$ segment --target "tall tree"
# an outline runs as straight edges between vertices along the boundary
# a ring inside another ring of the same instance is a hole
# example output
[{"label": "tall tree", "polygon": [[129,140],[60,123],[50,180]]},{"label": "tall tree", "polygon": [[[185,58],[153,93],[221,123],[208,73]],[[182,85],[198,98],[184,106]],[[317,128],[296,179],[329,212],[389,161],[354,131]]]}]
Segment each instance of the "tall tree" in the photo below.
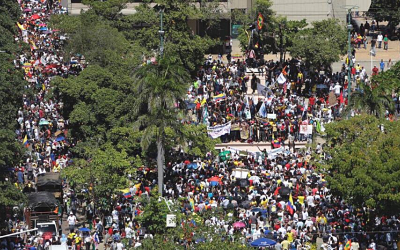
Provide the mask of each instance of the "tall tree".
[{"label": "tall tree", "polygon": [[[158,0],[154,2],[163,7],[163,29],[165,33],[164,38],[164,53],[170,54],[175,53],[180,64],[192,73],[196,72],[199,65],[203,64],[206,51],[217,43],[217,41],[207,36],[201,37],[195,33],[188,24],[189,19],[202,19],[205,15],[211,11],[211,8],[199,8],[185,0]],[[144,3],[137,6],[135,14],[125,16],[115,25],[119,30],[124,32],[126,36],[137,49],[146,56],[150,57],[154,56],[154,51],[159,51],[160,41],[159,33],[160,27],[160,11],[148,3]],[[216,19],[212,23],[206,25],[215,25]]]},{"label": "tall tree", "polygon": [[400,1],[396,0],[372,0],[371,3],[370,9],[368,10],[368,14],[378,21],[388,21],[390,26],[394,27],[399,24],[400,20]]},{"label": "tall tree", "polygon": [[340,59],[340,55],[344,55],[346,53],[347,33],[344,26],[334,19],[330,19],[319,21],[312,23],[313,27],[299,31],[293,40],[293,44],[290,49],[291,53],[291,56],[302,59],[310,66],[312,66],[317,69],[325,68],[326,69],[330,69],[332,63],[337,61]]},{"label": "tall tree", "polygon": [[350,102],[346,108],[346,112],[349,112],[351,110],[355,110],[369,114],[374,115],[379,118],[384,118],[387,110],[393,114],[394,112],[394,103],[390,96],[387,95],[379,89],[372,89],[371,87],[364,84],[360,84],[360,90],[355,92],[351,94]]},{"label": "tall tree", "polygon": [[249,46],[249,42],[252,36],[250,26],[257,27],[256,21],[259,14],[263,16],[264,21],[264,25],[260,31],[253,34],[259,41],[259,45],[262,52],[265,53],[276,52],[277,48],[275,42],[274,34],[276,25],[275,24],[275,14],[271,7],[273,3],[269,0],[256,0],[254,3],[254,7],[247,12],[243,12],[242,10],[232,10],[232,21],[233,23],[241,25],[239,29],[239,38],[241,49],[243,52],[247,50]]},{"label": "tall tree", "polygon": [[5,0],[0,3],[0,181],[4,181],[4,178],[11,172],[8,170],[18,164],[21,158],[23,152],[22,145],[15,140],[15,131],[18,125],[16,121],[18,108],[22,106],[21,98],[25,90],[24,88],[25,84],[23,77],[22,71],[15,68],[13,61],[16,58],[14,54],[24,48],[24,46],[19,47],[14,41],[13,36],[17,34],[16,22],[18,21],[20,14],[20,9],[17,1]]},{"label": "tall tree", "polygon": [[151,64],[140,67],[136,70],[133,77],[136,83],[136,99],[133,105],[133,110],[135,114],[139,116],[136,127],[144,129],[142,140],[142,147],[147,148],[150,143],[152,138],[155,138],[157,147],[157,159],[159,194],[162,195],[163,171],[165,160],[165,131],[168,127],[179,131],[179,128],[177,103],[182,104],[184,95],[187,89],[190,76],[183,66],[175,61],[173,57],[166,55],[160,59],[156,65]]},{"label": "tall tree", "polygon": [[335,195],[339,195],[347,200],[349,203],[359,207],[364,206],[371,208],[376,209],[379,214],[395,214],[400,203],[400,198],[399,194],[400,186],[398,179],[400,175],[400,147],[400,124],[397,122],[390,122],[386,120],[379,120],[375,116],[365,115],[361,115],[350,119],[328,124],[326,128],[329,147],[326,148],[328,154],[331,155],[331,159],[320,166],[327,171],[327,180],[331,189]]}]

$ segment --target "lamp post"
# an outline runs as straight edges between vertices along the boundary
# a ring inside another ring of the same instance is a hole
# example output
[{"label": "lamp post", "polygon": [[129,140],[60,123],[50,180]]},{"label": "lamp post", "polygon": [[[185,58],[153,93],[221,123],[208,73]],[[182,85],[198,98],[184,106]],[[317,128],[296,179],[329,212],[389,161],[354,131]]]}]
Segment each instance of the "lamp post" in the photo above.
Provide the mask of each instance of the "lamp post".
[{"label": "lamp post", "polygon": [[160,30],[158,32],[160,36],[160,57],[164,56],[163,55],[164,49],[164,37],[165,31],[163,29],[163,22],[164,6],[157,6],[156,9],[158,9],[160,14]]},{"label": "lamp post", "polygon": [[348,92],[347,99],[348,103],[350,102],[351,88],[351,82],[352,84],[351,77],[351,70],[353,66],[353,63],[351,59],[351,31],[353,27],[351,24],[351,12],[353,9],[357,9],[360,7],[356,6],[352,6],[347,5],[340,7],[347,10],[347,20],[348,40],[348,54],[347,56],[349,61],[348,70]]}]

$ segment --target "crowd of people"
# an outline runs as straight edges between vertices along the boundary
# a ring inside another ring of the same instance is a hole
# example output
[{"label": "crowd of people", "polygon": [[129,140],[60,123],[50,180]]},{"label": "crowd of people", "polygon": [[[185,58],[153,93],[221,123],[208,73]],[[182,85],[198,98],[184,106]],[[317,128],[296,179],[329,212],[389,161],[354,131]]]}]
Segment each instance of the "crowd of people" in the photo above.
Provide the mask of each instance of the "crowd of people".
[{"label": "crowd of people", "polygon": [[[202,160],[183,154],[176,154],[175,161],[166,163],[164,195],[168,204],[179,207],[181,212],[187,216],[199,215],[200,221],[226,240],[237,241],[246,246],[261,238],[270,238],[276,250],[299,249],[310,249],[309,243],[315,243],[323,249],[344,249],[346,244],[351,241],[351,249],[376,249],[380,246],[397,250],[397,234],[400,224],[399,217],[380,217],[367,207],[356,208],[331,193],[323,173],[319,172],[314,163],[315,155],[325,160],[329,158],[319,143],[314,151],[310,147],[299,151],[294,145],[295,141],[307,140],[312,134],[323,130],[323,124],[334,121],[339,116],[346,102],[347,85],[346,68],[336,73],[310,71],[300,60],[287,60],[283,64],[272,61],[256,63],[258,69],[246,67],[246,61],[223,61],[222,56],[215,60],[210,56],[200,69],[186,96],[189,115],[185,123],[206,124],[209,128],[230,123],[230,132],[221,135],[221,141],[269,142],[278,150],[243,153],[227,147],[222,155],[207,154]],[[23,53],[15,61],[15,67],[24,69],[27,89],[32,90],[33,96],[23,95],[21,108],[18,112],[17,138],[29,149],[24,162],[14,169],[15,174],[12,180],[19,189],[35,188],[36,177],[51,172],[59,172],[69,165],[71,159],[70,144],[67,139],[69,122],[62,117],[63,102],[52,97],[51,79],[56,76],[66,77],[77,74],[87,66],[83,56],[73,58],[67,62],[63,59],[62,46],[66,36],[59,31],[50,29],[47,25],[50,15],[62,12],[59,1],[25,1],[19,0],[23,14],[18,24],[19,36],[15,37],[16,42],[22,41],[30,45],[31,50]],[[52,244],[67,245],[69,249],[98,248],[101,242],[108,248],[120,250],[132,247],[140,247],[144,240],[154,238],[154,232],[145,228],[137,219],[145,208],[139,199],[144,195],[149,196],[156,183],[154,173],[147,167],[139,168],[128,193],[117,197],[112,210],[105,214],[104,219],[97,217],[92,201],[80,201],[73,189],[66,192],[63,198],[70,232],[63,232],[62,236],[52,240],[40,234],[16,240],[4,239],[1,243],[1,249],[46,249]],[[190,248],[205,240],[197,234],[175,239],[181,245]],[[83,213],[90,222],[91,228],[77,231],[78,224],[85,225],[78,219]],[[10,219],[10,229],[27,229],[17,220]],[[361,68],[353,75],[366,78],[366,73]],[[222,215],[206,214],[207,211],[221,211]]]},{"label": "crowd of people", "polygon": [[[14,38],[15,43],[26,43],[30,49],[24,51],[15,58],[14,64],[17,69],[23,70],[26,83],[26,94],[21,98],[22,102],[17,115],[17,122],[19,126],[15,131],[17,139],[28,149],[20,165],[13,167],[10,181],[14,183],[16,187],[27,194],[37,191],[37,183],[38,177],[49,173],[59,172],[69,165],[71,159],[70,142],[66,139],[68,135],[68,120],[63,119],[63,101],[55,99],[53,95],[51,81],[55,76],[65,77],[78,74],[86,65],[84,57],[73,57],[68,62],[63,59],[63,46],[67,37],[58,30],[51,29],[48,24],[51,15],[66,13],[59,1],[48,0],[40,1],[28,1],[18,0],[22,15],[17,23],[18,33]],[[48,249],[51,244],[62,244],[66,243],[65,237],[50,236],[40,233],[36,234],[32,233],[21,238],[2,238],[1,249]],[[18,219],[25,214],[27,208],[14,207],[13,214],[9,214],[9,232],[15,232],[28,229],[30,222]],[[70,196],[64,195],[64,200],[71,200]]]},{"label": "crowd of people", "polygon": [[[341,72],[320,74],[316,71],[309,71],[299,60],[288,60],[282,64],[272,61],[266,62],[257,68],[247,68],[245,62],[239,60],[225,63],[220,60],[209,59],[198,72],[197,79],[192,85],[187,94],[187,100],[189,112],[188,123],[205,124],[209,127],[231,123],[230,133],[221,136],[222,142],[236,141],[249,142],[270,142],[276,140],[284,141],[292,137],[297,141],[306,140],[311,134],[301,130],[301,125],[312,125],[317,129],[323,129],[323,124],[333,121],[338,117],[346,101],[347,91],[346,69],[344,66]],[[361,72],[361,68],[356,77],[365,77],[365,70]]]}]

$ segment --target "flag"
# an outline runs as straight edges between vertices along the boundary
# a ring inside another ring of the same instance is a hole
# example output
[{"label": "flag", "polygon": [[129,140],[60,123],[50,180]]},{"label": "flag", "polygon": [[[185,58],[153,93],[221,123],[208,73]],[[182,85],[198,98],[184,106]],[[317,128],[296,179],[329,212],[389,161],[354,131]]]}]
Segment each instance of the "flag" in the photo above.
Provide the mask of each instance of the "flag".
[{"label": "flag", "polygon": [[344,102],[343,95],[343,91],[341,91],[340,94],[339,100],[340,104],[343,104]]},{"label": "flag", "polygon": [[274,193],[274,196],[277,196],[279,193],[279,191],[281,187],[277,187]]},{"label": "flag", "polygon": [[33,41],[33,40],[30,41],[31,45],[31,49],[33,50],[37,50],[37,46],[36,45]]},{"label": "flag", "polygon": [[23,141],[23,145],[26,147],[29,147],[29,143],[27,137],[27,136],[26,134]]},{"label": "flag", "polygon": [[316,131],[319,133],[321,133],[321,124],[319,120],[317,120],[316,123]]},{"label": "flag", "polygon": [[224,100],[226,97],[226,95],[224,94],[220,94],[218,95],[213,97],[213,99],[216,103],[217,102]]},{"label": "flag", "polygon": [[17,24],[18,28],[22,31],[26,29],[22,26],[24,25],[21,25],[18,21]]},{"label": "flag", "polygon": [[259,95],[266,96],[269,91],[269,88],[259,83],[257,83],[257,91]]},{"label": "flag", "polygon": [[286,66],[282,69],[282,73],[285,77],[287,74],[286,70],[287,66]]},{"label": "flag", "polygon": [[286,82],[286,79],[284,75],[282,74],[284,73],[281,73],[278,78],[277,81],[279,84],[282,84]]},{"label": "flag", "polygon": [[351,248],[351,240],[349,239],[344,247],[344,250],[350,250]]},{"label": "flag", "polygon": [[279,140],[275,140],[271,143],[273,143],[274,148],[280,148],[281,146],[280,141]]},{"label": "flag", "polygon": [[257,21],[257,24],[258,30],[261,30],[264,22],[264,19],[261,13],[259,13]]},{"label": "flag", "polygon": [[267,117],[267,111],[265,105],[265,103],[263,102],[260,108],[259,112],[259,116],[263,118]]},{"label": "flag", "polygon": [[291,215],[294,213],[294,204],[291,192],[289,198],[289,200],[287,205],[287,209]]},{"label": "flag", "polygon": [[127,199],[132,197],[132,196],[131,192],[126,192],[128,193],[124,193],[124,197]]}]

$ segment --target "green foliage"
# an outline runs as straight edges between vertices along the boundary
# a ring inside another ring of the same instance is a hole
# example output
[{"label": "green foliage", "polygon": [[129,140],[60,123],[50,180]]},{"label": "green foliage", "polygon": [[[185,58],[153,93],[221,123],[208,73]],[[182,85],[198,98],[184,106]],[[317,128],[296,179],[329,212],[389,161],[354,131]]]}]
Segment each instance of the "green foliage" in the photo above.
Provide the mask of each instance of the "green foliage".
[{"label": "green foliage", "polygon": [[[204,55],[208,49],[216,44],[216,41],[206,36],[201,37],[193,33],[188,24],[188,20],[194,17],[203,18],[207,13],[215,15],[219,12],[214,13],[205,8],[201,9],[192,7],[188,1],[178,0],[160,0],[156,3],[165,6],[163,17],[163,30],[165,31],[164,42],[164,53],[171,55],[175,55],[179,63],[192,73],[196,71],[199,65],[203,63],[204,59]],[[154,52],[159,51],[160,41],[158,33],[160,29],[160,13],[145,2],[136,8],[135,14],[122,17],[120,21],[115,24],[118,29],[123,32],[133,45],[137,49],[146,56],[154,56]],[[214,26],[216,22],[216,18],[214,21],[207,24],[208,28]]]},{"label": "green foliage", "polygon": [[371,3],[370,9],[369,9],[367,14],[372,17],[378,21],[388,21],[390,26],[396,26],[400,21],[400,3],[399,1],[385,0],[372,0]]},{"label": "green foliage", "polygon": [[14,42],[12,38],[17,32],[15,23],[18,21],[20,14],[20,9],[17,2],[10,0],[5,0],[1,2],[0,9],[0,95],[0,180],[4,180],[4,177],[8,175],[7,168],[10,168],[18,164],[23,153],[22,145],[15,141],[15,130],[17,127],[16,119],[17,111],[21,104],[21,97],[25,91],[24,90],[24,84],[23,75],[21,71],[16,69],[13,64],[14,54],[15,53],[26,47],[23,46],[19,47]]},{"label": "green foliage", "polygon": [[305,29],[297,33],[293,40],[293,46],[290,48],[291,56],[302,59],[309,65],[319,69],[322,67],[329,68],[332,63],[337,61],[340,59],[340,55],[344,55],[346,53],[347,33],[344,26],[334,19],[329,19],[312,23],[313,27],[311,28]]},{"label": "green foliage", "polygon": [[26,196],[10,182],[6,181],[7,182],[0,182],[0,185],[2,192],[0,192],[0,205],[3,206],[13,206],[18,205],[26,201]]},{"label": "green foliage", "polygon": [[356,92],[352,93],[349,104],[346,108],[346,113],[350,113],[350,110],[355,110],[369,114],[375,115],[379,118],[384,118],[386,114],[387,109],[392,115],[394,112],[394,103],[390,96],[389,96],[382,91],[381,88],[373,89],[369,86],[362,84],[359,86],[360,90]]},{"label": "green foliage", "polygon": [[[330,147],[327,152],[332,156],[331,160],[320,166],[331,173],[326,177],[330,187],[335,195],[340,195],[356,206],[366,205],[371,208],[375,208],[379,214],[392,214],[396,212],[396,208],[400,205],[400,197],[399,193],[400,183],[397,181],[400,176],[400,124],[396,122],[391,122],[384,120],[379,120],[373,116],[363,115],[339,122],[331,123],[326,126],[326,130]],[[384,132],[381,131],[379,125],[384,125]]]},{"label": "green foliage", "polygon": [[398,62],[390,68],[391,69],[380,73],[372,78],[372,84],[375,88],[377,92],[383,93],[387,95],[391,95],[394,91],[394,93],[399,93],[400,91],[400,63]]},{"label": "green foliage", "polygon": [[275,32],[279,35],[276,39],[276,45],[280,52],[281,59],[283,59],[284,54],[292,47],[294,43],[294,39],[298,32],[305,28],[307,25],[306,19],[300,20],[302,21],[297,21],[287,20],[287,17],[276,17],[275,20],[274,24]]},{"label": "green foliage", "polygon": [[185,152],[191,155],[201,157],[205,157],[208,152],[212,152],[215,156],[218,151],[214,149],[216,144],[220,143],[220,139],[213,139],[209,137],[207,133],[207,129],[206,125],[184,125],[182,131],[186,142],[192,141],[191,147],[188,146],[184,147]]},{"label": "green foliage", "polygon": [[273,36],[276,27],[275,22],[275,14],[271,8],[272,4],[271,0],[256,0],[254,4],[254,8],[250,11],[246,13],[240,10],[232,10],[232,23],[239,24],[243,25],[239,29],[239,34],[238,39],[240,42],[241,49],[243,52],[247,50],[249,39],[250,31],[247,31],[250,25],[255,23],[257,19],[258,14],[261,13],[264,18],[264,23],[263,27],[260,32],[260,37],[262,41],[264,53],[276,52],[275,40]]},{"label": "green foliage", "polygon": [[134,170],[131,165],[131,159],[125,151],[118,151],[112,147],[108,142],[100,147],[93,147],[94,145],[90,144],[84,147],[84,153],[88,159],[79,158],[75,159],[73,165],[63,170],[63,175],[69,179],[71,185],[75,187],[90,187],[92,182],[94,194],[97,199],[101,197],[110,197],[115,191],[126,188],[129,186],[127,176],[128,173],[132,174]]}]

